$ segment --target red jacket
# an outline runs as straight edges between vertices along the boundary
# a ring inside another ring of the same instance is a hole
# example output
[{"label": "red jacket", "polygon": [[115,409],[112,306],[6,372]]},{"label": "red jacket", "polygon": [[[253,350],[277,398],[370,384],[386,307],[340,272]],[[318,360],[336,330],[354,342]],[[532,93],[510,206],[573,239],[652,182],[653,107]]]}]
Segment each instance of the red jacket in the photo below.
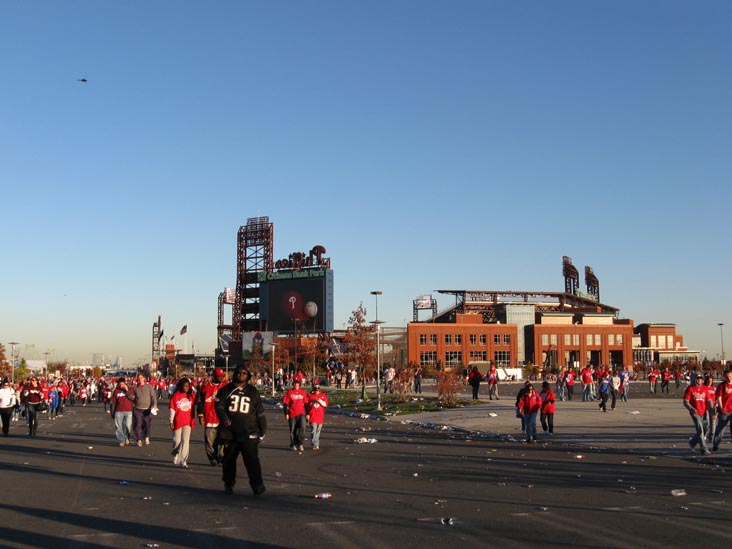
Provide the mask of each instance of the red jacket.
[{"label": "red jacket", "polygon": [[540,396],[534,391],[530,391],[524,395],[519,403],[519,409],[522,414],[538,413],[541,408],[542,404],[542,400]]},{"label": "red jacket", "polygon": [[555,405],[555,396],[554,392],[550,389],[546,389],[540,393],[540,397],[542,401],[541,408],[540,412],[546,414],[551,413],[555,413],[556,406]]},{"label": "red jacket", "polygon": [[203,422],[205,426],[214,427],[219,425],[219,419],[215,411],[215,401],[216,395],[220,388],[224,386],[227,382],[214,383],[210,381],[206,381],[199,388],[197,404],[198,416],[203,416]]}]

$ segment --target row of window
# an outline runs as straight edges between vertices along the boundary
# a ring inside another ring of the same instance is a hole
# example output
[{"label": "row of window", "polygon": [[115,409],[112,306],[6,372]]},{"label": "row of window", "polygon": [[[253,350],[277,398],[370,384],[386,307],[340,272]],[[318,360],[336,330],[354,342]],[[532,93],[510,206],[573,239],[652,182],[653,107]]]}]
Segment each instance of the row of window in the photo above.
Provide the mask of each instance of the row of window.
[{"label": "row of window", "polygon": [[655,335],[650,335],[650,347],[654,348],[667,349],[675,349],[674,341],[674,337],[671,335],[664,336],[664,335],[657,336]]},{"label": "row of window", "polygon": [[[579,346],[580,342],[580,334],[564,334],[564,346]],[[585,341],[586,345],[593,345],[598,346],[602,345],[602,334],[585,334]],[[558,341],[558,334],[542,334],[541,339],[542,346],[553,345],[557,345]],[[623,334],[607,334],[607,344],[612,346],[615,345],[623,345]]]},{"label": "row of window", "polygon": [[[462,345],[463,339],[463,334],[444,334],[444,345]],[[482,345],[487,345],[487,338],[486,334],[470,334],[468,337],[470,344],[474,346],[479,344]],[[429,345],[436,346],[437,344],[437,334],[420,334],[420,345],[424,346],[428,345],[428,335],[429,337]],[[510,334],[493,334],[493,341],[494,345],[501,345],[503,340],[503,345],[510,345],[511,339]]]},{"label": "row of window", "polygon": [[[463,355],[462,351],[447,351],[445,354],[445,367],[468,366],[463,361]],[[494,363],[499,367],[510,367],[511,363],[511,355],[510,351],[494,351],[493,356]],[[424,367],[436,367],[438,359],[436,351],[422,351],[420,354],[420,364]],[[470,362],[477,361],[487,362],[487,355],[486,351],[470,351]]]}]

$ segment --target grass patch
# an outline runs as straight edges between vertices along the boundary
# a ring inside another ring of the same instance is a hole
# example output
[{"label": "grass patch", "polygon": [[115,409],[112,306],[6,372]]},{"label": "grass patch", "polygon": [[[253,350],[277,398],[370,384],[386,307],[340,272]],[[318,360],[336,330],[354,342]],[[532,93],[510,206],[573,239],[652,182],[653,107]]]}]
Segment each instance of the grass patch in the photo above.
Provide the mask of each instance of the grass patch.
[{"label": "grass patch", "polygon": [[378,411],[376,395],[373,391],[367,392],[367,400],[361,400],[361,390],[331,390],[325,389],[329,399],[329,406],[333,408],[338,406],[343,410],[354,412],[377,415],[405,415],[439,411],[446,409],[471,406],[480,402],[471,399],[459,400],[455,406],[443,405],[436,396],[416,395],[410,395],[406,402],[399,402],[397,394],[381,394],[381,401],[382,409]]}]

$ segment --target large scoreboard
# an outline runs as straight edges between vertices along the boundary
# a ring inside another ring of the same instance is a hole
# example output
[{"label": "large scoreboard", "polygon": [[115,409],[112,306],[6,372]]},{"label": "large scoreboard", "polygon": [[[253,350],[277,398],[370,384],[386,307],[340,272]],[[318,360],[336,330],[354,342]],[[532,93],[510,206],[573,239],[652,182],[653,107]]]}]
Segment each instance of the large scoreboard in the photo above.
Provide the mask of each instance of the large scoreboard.
[{"label": "large scoreboard", "polygon": [[267,330],[282,333],[333,332],[333,298],[334,292],[333,273],[332,269],[304,269],[299,270],[258,273],[258,279],[260,286],[260,319],[266,322]]}]

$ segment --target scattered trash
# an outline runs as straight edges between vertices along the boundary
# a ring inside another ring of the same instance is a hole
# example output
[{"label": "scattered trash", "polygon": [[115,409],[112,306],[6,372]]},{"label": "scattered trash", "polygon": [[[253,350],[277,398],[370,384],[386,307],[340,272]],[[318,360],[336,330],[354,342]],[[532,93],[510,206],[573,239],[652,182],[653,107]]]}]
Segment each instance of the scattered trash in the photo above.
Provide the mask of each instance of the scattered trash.
[{"label": "scattered trash", "polygon": [[159,544],[155,543],[148,543],[143,546],[147,547],[160,547]]},{"label": "scattered trash", "polygon": [[94,447],[93,446],[89,446],[88,448],[89,450],[93,450]]},{"label": "scattered trash", "polygon": [[625,481],[622,479],[617,479],[618,484],[619,483],[623,483]]},{"label": "scattered trash", "polygon": [[129,485],[129,482],[127,481],[120,481],[119,484],[122,485]]},{"label": "scattered trash", "polygon": [[280,472],[276,472],[275,474],[276,478],[277,476],[278,478],[282,476],[282,473]]},{"label": "scattered trash", "polygon": [[419,476],[418,473],[414,473],[413,472],[412,477],[417,477]]},{"label": "scattered trash", "polygon": [[442,517],[441,522],[443,525],[453,525],[454,523],[454,519],[452,518],[443,518]]},{"label": "scattered trash", "polygon": [[170,504],[169,502],[163,502],[162,505],[167,506],[171,505]]},{"label": "scattered trash", "polygon": [[447,500],[445,499],[439,499],[433,503],[436,505],[444,503],[447,503]]},{"label": "scattered trash", "polygon": [[355,443],[360,444],[369,443],[367,444],[372,444],[377,442],[377,439],[372,438],[360,437],[359,438],[354,440]]},{"label": "scattered trash", "polygon": [[638,415],[641,413],[638,411],[633,411],[629,413],[632,415]]},{"label": "scattered trash", "polygon": [[493,418],[495,417],[499,417],[497,416],[499,415],[493,412],[490,412],[488,415]]},{"label": "scattered trash", "polygon": [[140,499],[145,500],[147,500],[145,501],[152,500],[152,497],[150,496],[145,496]]},{"label": "scattered trash", "polygon": [[578,477],[576,478],[582,478],[582,475],[580,474],[575,475]]},{"label": "scattered trash", "polygon": [[532,484],[526,484],[528,485],[523,485],[524,487],[528,488],[532,488],[536,485]]},{"label": "scattered trash", "polygon": [[580,454],[578,454],[574,456],[576,460],[577,459],[581,459],[580,460],[584,458],[584,456]]},{"label": "scattered trash", "polygon": [[314,495],[315,499],[329,499],[333,496],[331,495],[333,494],[325,492],[323,493],[319,493]]},{"label": "scattered trash", "polygon": [[715,493],[723,494],[723,490],[719,489],[712,489],[711,491]]},{"label": "scattered trash", "polygon": [[505,486],[507,485],[506,482],[499,482],[498,481],[497,486]]},{"label": "scattered trash", "polygon": [[680,509],[683,510],[688,510],[689,508],[685,506],[681,506]]},{"label": "scattered trash", "polygon": [[538,507],[537,509],[541,511],[548,511],[548,507]]},{"label": "scattered trash", "polygon": [[636,487],[632,486],[630,486],[628,490],[625,491],[625,493],[630,494],[635,494],[636,492]]},{"label": "scattered trash", "polygon": [[686,496],[687,494],[685,490],[683,489],[675,489],[671,491],[672,496],[678,497],[679,496]]}]

